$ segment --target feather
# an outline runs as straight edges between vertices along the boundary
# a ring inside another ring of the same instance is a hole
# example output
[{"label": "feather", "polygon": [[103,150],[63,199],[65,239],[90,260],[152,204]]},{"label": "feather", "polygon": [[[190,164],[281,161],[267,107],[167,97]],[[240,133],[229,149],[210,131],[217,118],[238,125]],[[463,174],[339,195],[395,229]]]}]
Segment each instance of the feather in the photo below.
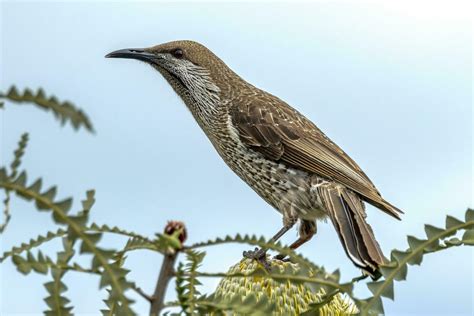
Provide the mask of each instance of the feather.
[{"label": "feather", "polygon": [[371,228],[365,220],[365,211],[361,200],[351,191],[339,185],[329,183],[317,187],[322,202],[337,232],[346,253],[355,265],[366,271],[373,276],[378,276],[378,266],[384,263],[385,259]]},{"label": "feather", "polygon": [[232,121],[238,131],[242,142],[252,149],[261,153],[270,159],[286,163],[290,166],[322,177],[339,183],[355,192],[364,200],[399,220],[399,214],[403,212],[383,199],[373,183],[355,162],[310,121],[283,101],[269,94],[255,95],[251,103],[234,100],[230,110]]}]

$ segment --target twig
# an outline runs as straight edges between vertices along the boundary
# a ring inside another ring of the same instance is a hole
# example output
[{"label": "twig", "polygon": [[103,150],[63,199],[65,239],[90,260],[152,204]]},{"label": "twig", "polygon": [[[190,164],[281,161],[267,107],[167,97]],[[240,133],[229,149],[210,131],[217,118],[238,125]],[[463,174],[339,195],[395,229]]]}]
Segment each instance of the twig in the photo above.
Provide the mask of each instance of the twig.
[{"label": "twig", "polygon": [[151,303],[153,299],[151,296],[146,293],[139,287],[134,283],[133,283],[131,288],[138,294]]},{"label": "twig", "polygon": [[164,258],[153,296],[151,297],[151,301],[150,316],[158,316],[160,311],[164,308],[164,298],[169,281],[174,275],[174,265],[176,261],[178,253],[179,252],[175,252],[165,255]]}]

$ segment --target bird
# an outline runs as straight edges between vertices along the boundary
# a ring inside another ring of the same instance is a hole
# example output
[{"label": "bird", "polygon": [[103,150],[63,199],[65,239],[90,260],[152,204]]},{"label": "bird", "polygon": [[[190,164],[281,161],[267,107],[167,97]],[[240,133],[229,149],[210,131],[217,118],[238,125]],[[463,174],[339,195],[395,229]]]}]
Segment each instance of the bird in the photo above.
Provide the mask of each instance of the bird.
[{"label": "bird", "polygon": [[[244,80],[209,49],[202,44],[189,40],[179,40],[144,48],[130,48],[113,51],[104,57],[111,58],[122,58],[139,60],[151,66],[162,75],[182,100],[217,152],[228,166],[262,198],[282,215],[283,226],[269,241],[275,242],[298,223],[298,239],[289,246],[294,250],[308,241],[317,233],[317,221],[331,221],[348,258],[367,275],[376,278],[380,276],[379,267],[387,262],[370,226],[366,220],[365,202],[399,220],[402,211],[384,199],[376,187],[355,161],[330,139],[311,121],[284,101]],[[266,249],[257,249],[244,252],[244,256],[265,262]],[[276,256],[283,261],[285,256]]]}]

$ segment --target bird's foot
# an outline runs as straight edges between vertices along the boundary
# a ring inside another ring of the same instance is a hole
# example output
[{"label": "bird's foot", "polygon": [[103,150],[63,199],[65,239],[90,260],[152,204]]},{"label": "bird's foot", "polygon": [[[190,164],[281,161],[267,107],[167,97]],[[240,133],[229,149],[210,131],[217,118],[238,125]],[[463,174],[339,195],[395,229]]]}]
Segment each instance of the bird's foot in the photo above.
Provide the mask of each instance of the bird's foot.
[{"label": "bird's foot", "polygon": [[267,271],[270,271],[271,266],[270,265],[267,260],[266,250],[262,248],[256,248],[252,251],[244,251],[243,254],[244,257],[250,259],[258,261]]}]

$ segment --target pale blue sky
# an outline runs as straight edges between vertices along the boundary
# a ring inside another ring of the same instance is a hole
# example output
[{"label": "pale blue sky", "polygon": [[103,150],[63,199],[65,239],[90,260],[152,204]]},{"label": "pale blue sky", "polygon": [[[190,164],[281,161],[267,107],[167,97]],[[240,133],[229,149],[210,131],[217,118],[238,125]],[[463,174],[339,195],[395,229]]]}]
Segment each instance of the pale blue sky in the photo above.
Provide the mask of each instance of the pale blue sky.
[{"label": "pale blue sky", "polygon": [[[417,0],[394,2],[345,2],[304,4],[264,3],[256,4],[110,3],[36,3],[2,2],[0,9],[1,33],[0,77],[2,90],[14,83],[22,87],[41,87],[63,99],[70,99],[89,114],[97,131],[96,135],[73,131],[69,126],[60,128],[50,114],[28,107],[8,106],[1,112],[1,165],[8,163],[22,131],[30,132],[31,140],[23,164],[31,179],[44,176],[44,184],[60,185],[59,196],[74,196],[76,208],[87,189],[95,188],[97,201],[92,213],[94,222],[111,224],[150,235],[161,230],[168,218],[186,221],[190,242],[241,232],[270,237],[281,225],[280,215],[264,202],[224,165],[179,99],[160,76],[144,64],[128,60],[107,60],[102,56],[115,49],[147,46],[178,39],[191,39],[204,43],[248,81],[282,98],[308,116],[361,165],[387,199],[405,211],[402,223],[368,207],[369,220],[386,254],[393,248],[406,248],[405,235],[423,236],[424,222],[441,226],[447,213],[462,217],[466,208],[472,205],[472,131],[471,24],[467,1],[428,2]],[[387,315],[473,315],[473,251],[460,248],[426,257],[422,267],[409,268],[408,281],[395,285],[395,302],[385,302]],[[11,262],[1,265],[0,314],[39,314],[45,306],[42,300],[46,293],[42,285],[49,277],[19,275]],[[330,270],[340,268],[346,280],[358,274],[343,252],[332,226],[321,222],[317,237],[300,249],[303,254]],[[12,205],[13,217],[7,232],[1,237],[3,250],[53,228],[49,215],[38,212],[26,202],[16,200]],[[98,278],[70,273],[65,277],[76,314],[96,315],[106,294],[96,291]],[[138,252],[129,255],[130,277],[148,292],[152,291],[161,261],[159,255]],[[203,270],[224,271],[239,259],[244,246],[209,247]],[[149,304],[134,295],[136,311],[146,315]],[[125,240],[106,237],[105,244],[120,247]],[[216,287],[217,280],[205,280],[204,292]],[[283,239],[288,242],[295,238],[294,230]],[[57,249],[57,242],[44,250]],[[364,285],[357,293],[367,293]]]}]

